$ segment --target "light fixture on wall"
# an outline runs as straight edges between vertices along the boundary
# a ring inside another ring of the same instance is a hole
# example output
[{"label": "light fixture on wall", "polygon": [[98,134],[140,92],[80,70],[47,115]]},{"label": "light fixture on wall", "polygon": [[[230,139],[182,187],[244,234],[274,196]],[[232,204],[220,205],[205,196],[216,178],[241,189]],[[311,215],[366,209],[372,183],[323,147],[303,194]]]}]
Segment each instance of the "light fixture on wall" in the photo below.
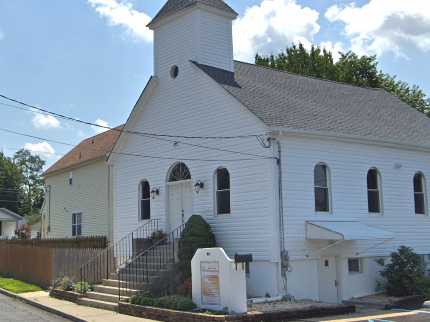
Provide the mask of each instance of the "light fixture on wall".
[{"label": "light fixture on wall", "polygon": [[160,194],[160,192],[158,188],[153,188],[151,191],[151,195],[152,199],[156,199],[154,198]]},{"label": "light fixture on wall", "polygon": [[204,188],[204,183],[202,181],[198,180],[195,184],[194,187],[195,192],[198,194],[200,191],[200,190]]}]

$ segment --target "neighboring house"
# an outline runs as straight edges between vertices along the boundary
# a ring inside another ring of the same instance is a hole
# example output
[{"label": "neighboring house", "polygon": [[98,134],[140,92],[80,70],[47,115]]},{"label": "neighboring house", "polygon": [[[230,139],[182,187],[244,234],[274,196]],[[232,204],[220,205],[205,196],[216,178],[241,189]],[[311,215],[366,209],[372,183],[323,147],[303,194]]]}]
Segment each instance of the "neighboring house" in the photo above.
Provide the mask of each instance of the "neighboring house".
[{"label": "neighboring house", "polygon": [[46,193],[42,213],[42,238],[60,238],[99,235],[112,237],[111,192],[111,169],[106,162],[107,153],[111,150],[119,135],[120,128],[114,129],[84,140],[47,170],[44,175]]},{"label": "neighboring house", "polygon": [[15,232],[19,226],[23,221],[23,217],[5,208],[0,208],[0,239],[6,239],[11,238],[15,236]]},{"label": "neighboring house", "polygon": [[[154,73],[134,108],[125,127],[126,131],[180,135],[184,138],[159,137],[122,133],[108,161],[113,166],[114,204],[114,237],[116,241],[150,219],[160,219],[165,232],[173,231],[193,214],[202,215],[210,224],[220,245],[230,255],[237,253],[252,253],[254,258],[248,282],[249,296],[279,295],[290,294],[296,297],[332,302],[374,293],[379,269],[374,259],[387,256],[401,245],[411,246],[420,254],[430,254],[430,223],[426,177],[430,177],[430,119],[383,90],[363,88],[273,70],[233,60],[232,23],[237,14],[222,1],[185,0],[170,0],[148,26],[154,30]],[[225,137],[216,139],[185,138],[186,136]],[[60,179],[61,184],[67,183],[69,170]],[[69,206],[68,222],[73,211]]]}]

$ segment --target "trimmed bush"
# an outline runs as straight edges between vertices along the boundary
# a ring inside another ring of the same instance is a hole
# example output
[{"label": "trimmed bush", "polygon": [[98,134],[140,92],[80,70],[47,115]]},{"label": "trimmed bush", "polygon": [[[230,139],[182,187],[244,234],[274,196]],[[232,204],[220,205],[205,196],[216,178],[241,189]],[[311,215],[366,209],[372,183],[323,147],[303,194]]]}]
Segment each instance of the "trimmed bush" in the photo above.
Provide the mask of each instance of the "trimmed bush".
[{"label": "trimmed bush", "polygon": [[191,261],[198,248],[209,248],[216,247],[216,242],[215,237],[210,226],[201,216],[193,215],[186,224],[179,241],[178,257],[179,259],[178,267],[181,274],[182,281],[188,280],[191,276]]},{"label": "trimmed bush", "polygon": [[427,288],[429,283],[424,273],[424,265],[421,257],[414,252],[411,248],[405,246],[401,246],[398,251],[391,254],[391,262],[385,266],[380,275],[385,279],[384,284],[387,295],[396,297],[416,295],[421,295],[429,291]]},{"label": "trimmed bush", "polygon": [[190,311],[195,310],[196,306],[190,298],[174,295],[176,296],[169,296],[157,298],[154,298],[146,296],[135,296],[131,298],[130,303],[136,305],[149,306],[168,309],[180,311]]}]

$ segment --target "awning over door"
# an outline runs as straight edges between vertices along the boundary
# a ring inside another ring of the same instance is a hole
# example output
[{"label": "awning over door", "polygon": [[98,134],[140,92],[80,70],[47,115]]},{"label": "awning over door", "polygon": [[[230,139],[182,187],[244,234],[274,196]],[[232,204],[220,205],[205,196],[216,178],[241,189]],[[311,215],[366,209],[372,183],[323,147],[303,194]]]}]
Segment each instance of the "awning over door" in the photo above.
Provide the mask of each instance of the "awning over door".
[{"label": "awning over door", "polygon": [[306,221],[306,239],[311,240],[343,240],[347,241],[362,240],[388,240],[394,238],[394,234],[390,232],[377,228],[369,226],[360,222],[352,221]]}]

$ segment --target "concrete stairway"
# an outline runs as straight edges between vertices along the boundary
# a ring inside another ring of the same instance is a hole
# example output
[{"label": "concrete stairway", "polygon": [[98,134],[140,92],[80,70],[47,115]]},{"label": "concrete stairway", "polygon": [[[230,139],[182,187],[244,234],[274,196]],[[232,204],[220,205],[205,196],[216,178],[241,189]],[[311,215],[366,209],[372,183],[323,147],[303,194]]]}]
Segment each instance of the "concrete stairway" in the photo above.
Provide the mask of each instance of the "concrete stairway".
[{"label": "concrete stairway", "polygon": [[131,297],[140,293],[136,288],[142,291],[153,281],[160,277],[163,272],[167,271],[168,267],[174,262],[173,249],[171,244],[157,246],[157,247],[147,254],[140,255],[134,258],[116,273],[112,273],[108,279],[103,279],[101,284],[95,285],[93,291],[87,292],[77,303],[81,305],[97,308],[113,311],[118,311],[119,292],[121,289],[121,301],[129,301]]}]

